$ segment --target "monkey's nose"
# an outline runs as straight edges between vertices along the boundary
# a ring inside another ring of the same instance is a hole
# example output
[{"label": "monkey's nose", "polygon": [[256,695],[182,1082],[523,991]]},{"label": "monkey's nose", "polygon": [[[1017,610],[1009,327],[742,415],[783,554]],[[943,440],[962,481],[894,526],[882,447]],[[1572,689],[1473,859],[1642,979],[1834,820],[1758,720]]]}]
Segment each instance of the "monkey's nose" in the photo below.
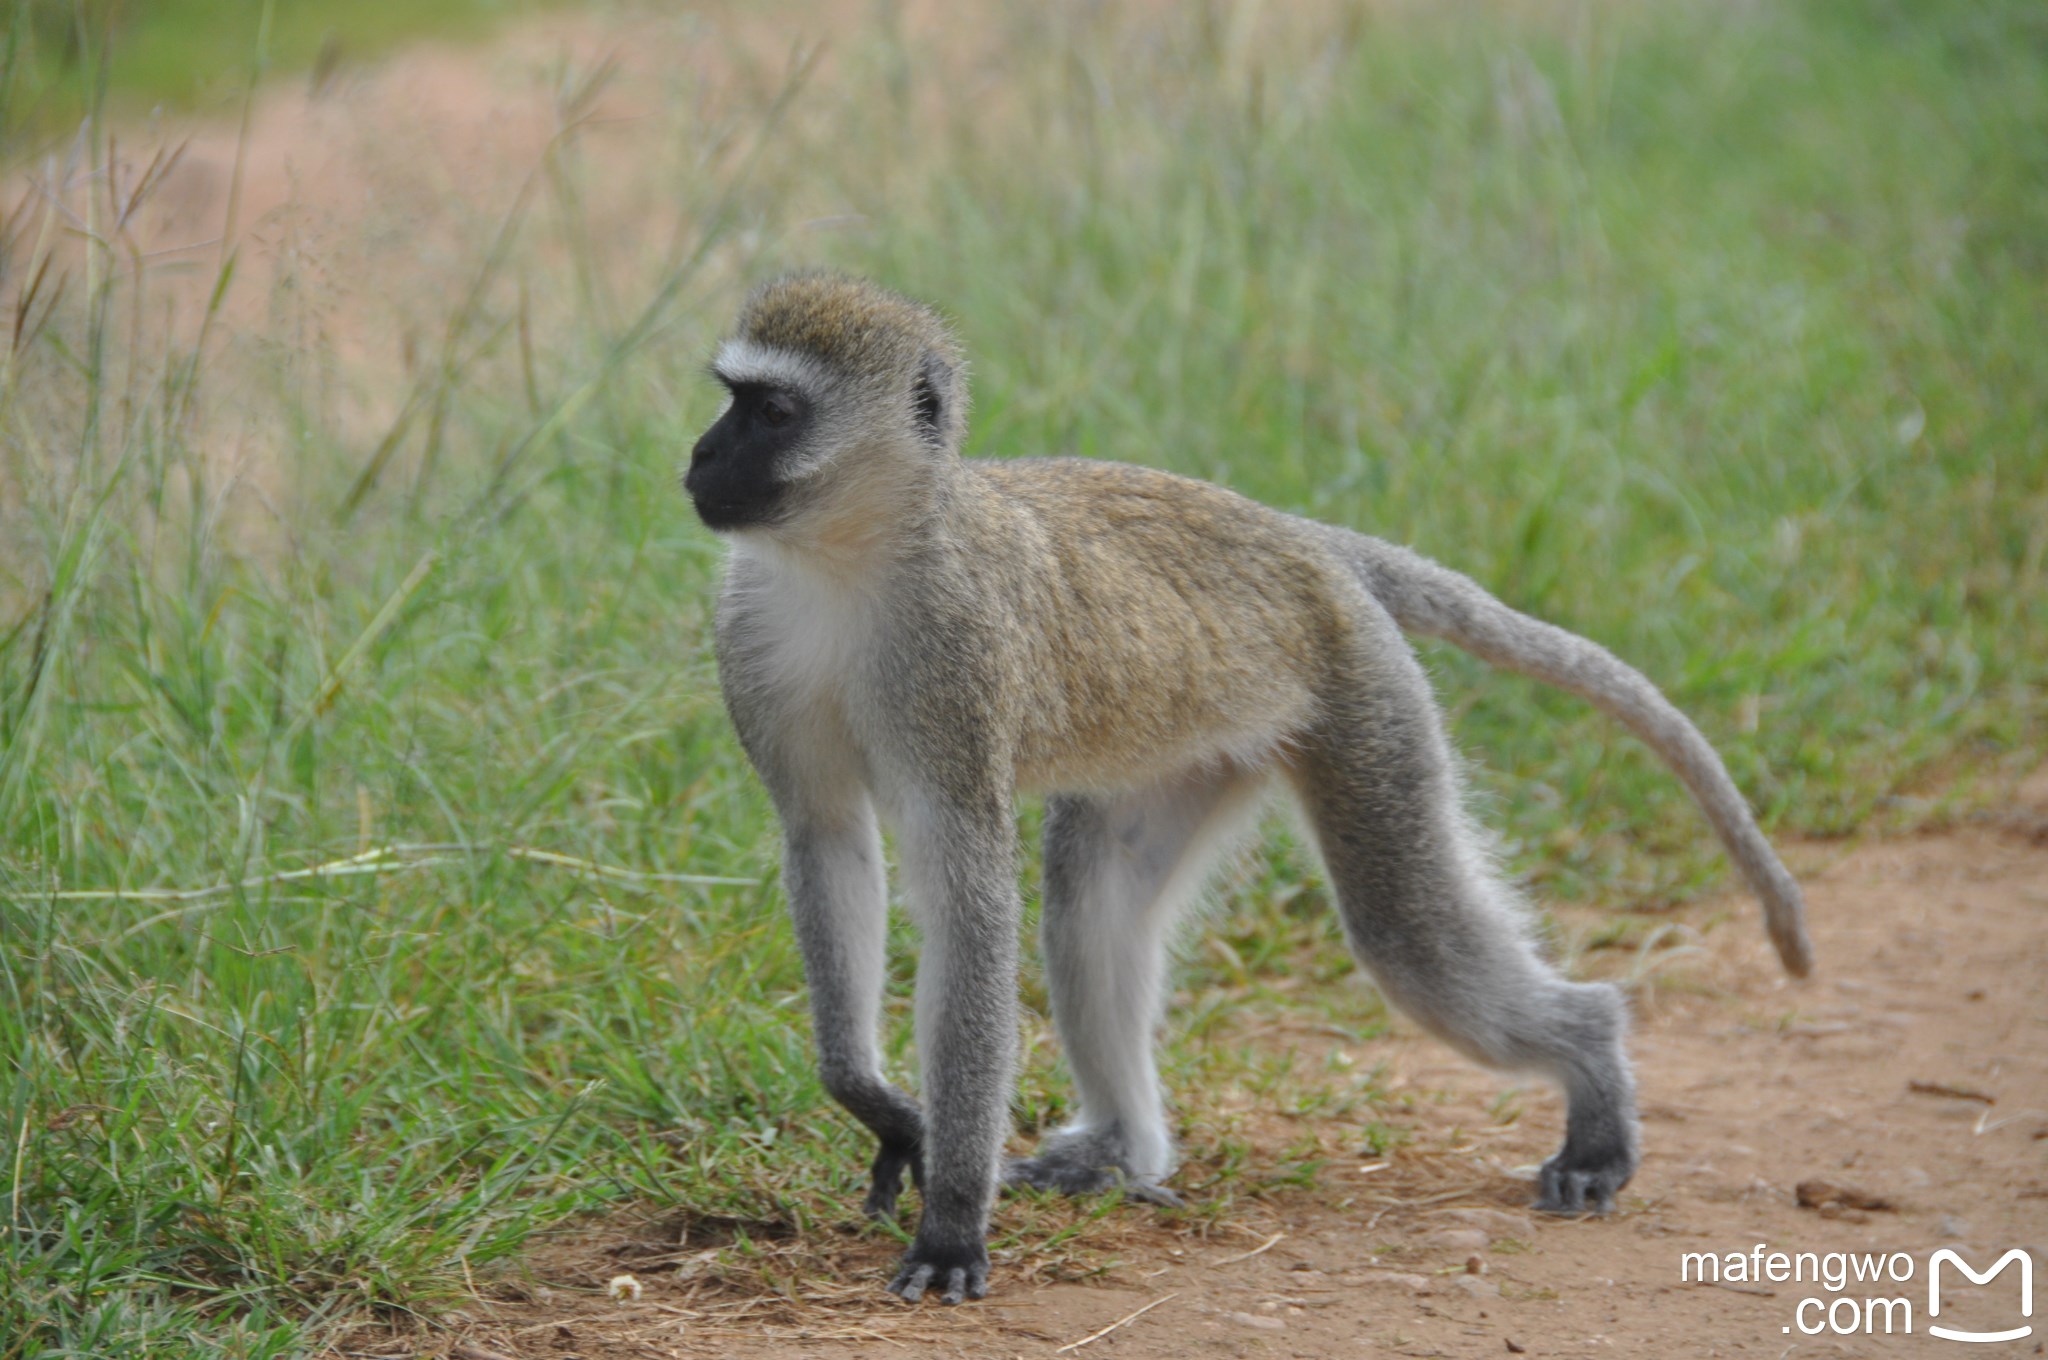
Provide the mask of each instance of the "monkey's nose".
[{"label": "monkey's nose", "polygon": [[689,466],[683,477],[683,487],[694,496],[699,491],[702,480],[708,469],[716,460],[716,448],[707,437],[699,440],[693,447]]}]

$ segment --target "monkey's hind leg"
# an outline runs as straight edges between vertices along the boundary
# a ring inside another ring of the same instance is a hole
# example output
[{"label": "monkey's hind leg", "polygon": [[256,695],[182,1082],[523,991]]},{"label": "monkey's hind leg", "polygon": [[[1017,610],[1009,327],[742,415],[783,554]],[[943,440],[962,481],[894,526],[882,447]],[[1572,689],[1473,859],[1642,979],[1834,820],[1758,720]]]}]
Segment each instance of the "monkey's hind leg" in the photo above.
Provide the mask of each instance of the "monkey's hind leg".
[{"label": "monkey's hind leg", "polygon": [[1639,1152],[1632,1076],[1625,1053],[1626,1006],[1619,992],[1606,984],[1574,984],[1559,977],[1537,954],[1512,889],[1499,878],[1463,812],[1451,757],[1426,680],[1407,648],[1393,638],[1326,704],[1319,727],[1304,740],[1287,767],[1333,885],[1349,943],[1391,1001],[1458,1050],[1497,1068],[1541,1071],[1560,1083],[1569,1099],[1565,1145],[1543,1166],[1537,1208],[1555,1213],[1607,1212],[1637,1166]]},{"label": "monkey's hind leg", "polygon": [[1167,941],[1180,908],[1198,892],[1210,861],[1255,811],[1266,773],[1233,765],[1193,771],[1120,796],[1064,796],[1048,799],[1044,831],[1042,938],[1054,1021],[1077,1089],[1080,1114],[1073,1124],[1044,1138],[1035,1156],[1008,1162],[1004,1181],[1080,1195],[1120,1186],[1129,1197],[1172,1206],[1180,1201],[1160,1183],[1173,1169],[1174,1151],[1153,1056]]}]

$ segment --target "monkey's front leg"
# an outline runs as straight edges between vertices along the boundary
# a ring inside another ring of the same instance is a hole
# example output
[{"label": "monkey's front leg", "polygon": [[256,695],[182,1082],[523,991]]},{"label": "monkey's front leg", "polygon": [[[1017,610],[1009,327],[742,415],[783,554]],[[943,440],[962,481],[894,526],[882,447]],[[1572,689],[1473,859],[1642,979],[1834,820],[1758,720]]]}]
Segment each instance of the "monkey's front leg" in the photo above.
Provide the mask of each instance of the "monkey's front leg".
[{"label": "monkey's front leg", "polygon": [[923,1216],[891,1291],[914,1303],[931,1287],[949,1304],[986,1295],[988,1262],[985,1238],[1008,1121],[1017,1031],[1018,902],[1008,798],[991,796],[972,805],[927,806],[906,820],[901,840],[908,906],[925,934],[916,987],[916,1026],[925,1101]]},{"label": "monkey's front leg", "polygon": [[916,1102],[881,1076],[876,1030],[884,978],[886,935],[886,872],[875,817],[865,797],[850,794],[831,808],[785,807],[785,885],[809,985],[822,1080],[829,1093],[877,1136],[879,1144],[863,1209],[870,1218],[893,1218],[906,1168],[921,1182],[922,1120]]}]

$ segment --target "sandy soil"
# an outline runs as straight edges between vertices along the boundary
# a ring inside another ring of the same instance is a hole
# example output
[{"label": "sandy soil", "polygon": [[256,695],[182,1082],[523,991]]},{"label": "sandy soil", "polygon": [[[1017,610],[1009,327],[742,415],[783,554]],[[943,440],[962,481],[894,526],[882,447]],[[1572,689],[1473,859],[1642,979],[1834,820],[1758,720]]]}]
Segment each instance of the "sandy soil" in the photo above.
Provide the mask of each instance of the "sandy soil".
[{"label": "sandy soil", "polygon": [[[1529,1214],[1524,1174],[1560,1137],[1560,1102],[1525,1091],[1523,1117],[1503,1126],[1494,1115],[1503,1084],[1418,1035],[1400,1032],[1355,1054],[1362,1067],[1385,1061],[1391,1090],[1425,1093],[1424,1139],[1388,1157],[1333,1164],[1316,1185],[1244,1206],[1204,1229],[1133,1205],[1115,1209],[1110,1248],[1085,1280],[1025,1279],[999,1262],[990,1299],[953,1309],[905,1306],[881,1293],[896,1248],[865,1238],[791,1246],[815,1273],[773,1287],[717,1266],[718,1248],[637,1218],[604,1223],[534,1253],[520,1282],[484,1290],[447,1335],[400,1338],[363,1335],[345,1344],[356,1353],[557,1360],[655,1356],[888,1356],[910,1349],[957,1356],[1277,1357],[1567,1355],[1876,1356],[2042,1354],[2047,1318],[2020,1319],[2016,1269],[1974,1288],[1947,1270],[1939,1324],[1985,1331],[2035,1322],[2031,1338],[1970,1347],[1927,1334],[1928,1257],[1950,1246],[1981,1270],[2013,1246],[2048,1267],[2048,771],[2023,786],[2008,811],[1949,833],[1852,847],[1795,846],[1808,888],[1821,969],[1803,984],[1781,978],[1745,901],[1701,901],[1673,916],[1698,942],[1670,953],[1636,1003],[1646,1163],[1613,1217],[1564,1221]],[[1749,1253],[1759,1243],[1768,1251],[1894,1253],[1882,1283],[1681,1278],[1683,1253]],[[1908,1299],[1914,1331],[1840,1336],[1824,1328],[1827,1306],[1847,1326],[1851,1299]],[[639,1301],[615,1304],[602,1286],[621,1271],[642,1283]],[[1254,1154],[1278,1161],[1290,1132],[1278,1121]],[[1275,1042],[1309,1057],[1310,1036],[1276,1036]]]},{"label": "sandy soil", "polygon": [[[808,89],[830,83],[877,27],[869,7],[840,0],[719,1],[695,6],[557,11],[523,21],[479,45],[419,44],[372,63],[272,81],[256,93],[244,128],[239,106],[153,116],[97,144],[65,144],[0,175],[0,227],[18,215],[24,249],[50,213],[57,270],[78,268],[87,229],[114,245],[113,268],[147,265],[153,305],[173,304],[176,325],[189,329],[210,299],[225,251],[238,253],[235,280],[225,299],[226,333],[259,332],[319,349],[374,384],[394,372],[394,350],[430,344],[508,220],[559,211],[546,177],[572,143],[580,159],[573,176],[584,246],[619,285],[644,283],[694,206],[677,187],[705,178],[801,69]],[[957,62],[969,70],[1002,35],[992,24],[947,25],[933,0],[907,0],[899,23],[925,40],[959,31]],[[567,273],[560,254],[524,261]]]}]

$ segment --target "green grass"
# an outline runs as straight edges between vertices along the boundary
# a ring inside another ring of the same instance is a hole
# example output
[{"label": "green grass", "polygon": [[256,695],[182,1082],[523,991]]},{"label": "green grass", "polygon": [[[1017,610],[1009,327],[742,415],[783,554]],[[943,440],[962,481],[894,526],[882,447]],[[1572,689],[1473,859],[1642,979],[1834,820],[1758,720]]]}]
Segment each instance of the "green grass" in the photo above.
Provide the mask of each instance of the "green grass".
[{"label": "green grass", "polygon": [[[616,308],[558,262],[592,240],[572,147],[499,249],[477,246],[473,297],[385,441],[297,399],[325,355],[238,349],[214,331],[155,332],[116,251],[86,246],[61,294],[47,275],[0,363],[0,1313],[0,1355],[291,1355],[349,1319],[432,1309],[565,1215],[625,1200],[811,1230],[845,1216],[867,1152],[814,1082],[799,968],[773,880],[774,826],[719,711],[705,627],[719,554],[672,486],[675,462],[713,406],[694,370],[748,276],[819,258],[877,274],[951,310],[975,359],[977,454],[1065,452],[1159,463],[1416,545],[1639,663],[1701,721],[1778,834],[1832,834],[1944,815],[1941,793],[2039,757],[2048,705],[2048,20],[2014,3],[1510,7],[1432,15],[1385,9],[1248,38],[1218,9],[1149,30],[1007,8],[1006,73],[991,89],[881,24],[810,85],[721,124],[735,139],[669,186],[695,231]],[[1583,707],[1435,648],[1428,653],[1514,865],[1549,894],[1656,906],[1724,883],[1704,828],[1656,763]],[[1215,947],[1191,948],[1168,1070],[1199,1137],[1204,1084],[1232,1080],[1350,1122],[1358,1147],[1396,1145],[1411,1121],[1358,1072],[1336,1096],[1289,1089],[1264,1056],[1214,1046],[1232,1008],[1308,1004],[1369,1035],[1374,1009],[1346,988],[1271,986],[1345,974],[1316,883],[1278,853],[1229,878]],[[204,432],[223,406],[258,421],[279,469],[263,500],[231,490]],[[1282,1151],[1208,1148],[1221,1196],[1309,1173]],[[0,234],[0,281],[13,306],[42,250],[31,213]],[[1061,1118],[1066,1087],[1041,1045],[1018,1100],[1029,1128]],[[907,1070],[908,931],[894,954],[890,1053]],[[397,844],[381,872],[276,877]],[[64,892],[211,886],[207,897],[96,899]],[[570,319],[527,327],[527,288]]]}]

